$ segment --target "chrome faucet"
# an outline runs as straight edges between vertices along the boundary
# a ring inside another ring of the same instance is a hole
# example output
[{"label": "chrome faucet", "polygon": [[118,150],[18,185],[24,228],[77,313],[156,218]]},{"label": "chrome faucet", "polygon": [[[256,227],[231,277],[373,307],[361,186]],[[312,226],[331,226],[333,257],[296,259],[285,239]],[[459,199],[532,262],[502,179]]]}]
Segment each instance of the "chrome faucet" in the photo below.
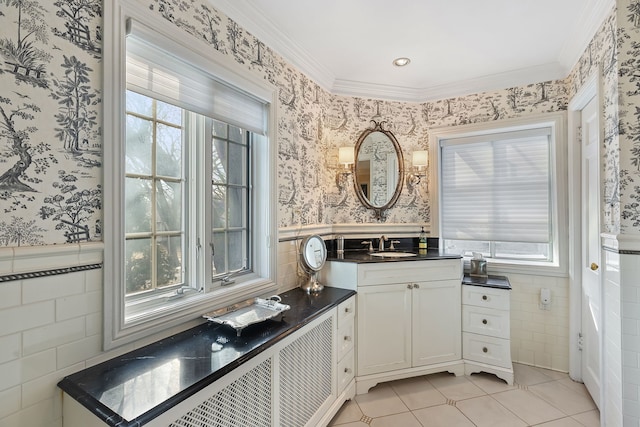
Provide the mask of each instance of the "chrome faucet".
[{"label": "chrome faucet", "polygon": [[383,251],[385,250],[384,243],[387,239],[388,240],[386,236],[384,235],[382,235],[379,239],[379,243],[378,247],[379,251]]}]

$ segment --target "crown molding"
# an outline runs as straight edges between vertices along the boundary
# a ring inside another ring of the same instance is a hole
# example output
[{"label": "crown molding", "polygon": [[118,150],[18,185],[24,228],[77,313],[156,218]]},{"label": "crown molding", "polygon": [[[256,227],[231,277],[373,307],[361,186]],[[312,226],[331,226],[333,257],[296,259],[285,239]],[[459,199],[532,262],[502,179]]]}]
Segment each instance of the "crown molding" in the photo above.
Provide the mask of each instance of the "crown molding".
[{"label": "crown molding", "polygon": [[584,11],[576,20],[578,24],[578,28],[572,32],[570,37],[563,46],[559,53],[558,60],[563,66],[565,76],[568,75],[575,66],[607,16],[611,13],[616,4],[615,0],[598,0],[594,7]]},{"label": "crown molding", "polygon": [[335,75],[327,68],[312,57],[293,40],[280,31],[276,25],[265,17],[257,8],[248,2],[233,0],[208,0],[210,4],[236,22],[253,35],[301,71],[306,74],[324,89],[329,92],[335,80]]},{"label": "crown molding", "polygon": [[338,95],[418,103],[495,90],[550,80],[564,79],[575,65],[600,26],[615,4],[615,0],[599,0],[595,7],[583,13],[577,20],[579,28],[572,32],[572,36],[562,48],[557,62],[499,73],[461,81],[421,88],[416,88],[376,84],[350,80],[337,79],[334,73],[312,57],[293,40],[284,34],[255,7],[248,2],[239,2],[235,0],[208,0],[214,7],[242,26],[327,91],[333,94]]},{"label": "crown molding", "polygon": [[418,89],[386,85],[370,84],[361,82],[342,80],[337,80],[332,89],[332,93],[339,95],[420,103],[448,98],[524,85],[539,82],[561,79],[565,78],[567,74],[560,63],[552,63],[504,72],[462,81]]}]

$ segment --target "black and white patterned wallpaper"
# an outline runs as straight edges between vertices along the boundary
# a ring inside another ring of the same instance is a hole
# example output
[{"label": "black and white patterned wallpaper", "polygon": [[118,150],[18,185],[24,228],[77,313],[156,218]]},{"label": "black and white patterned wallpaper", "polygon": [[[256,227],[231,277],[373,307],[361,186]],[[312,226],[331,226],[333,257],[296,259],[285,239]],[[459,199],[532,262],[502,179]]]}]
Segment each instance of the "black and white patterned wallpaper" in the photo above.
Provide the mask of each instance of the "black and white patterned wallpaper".
[{"label": "black and white patterned wallpaper", "polygon": [[[372,119],[385,121],[400,143],[408,168],[412,151],[427,149],[429,128],[488,121],[566,109],[568,101],[594,69],[601,67],[605,84],[605,140],[603,144],[605,199],[605,228],[610,232],[640,233],[640,113],[638,64],[640,48],[638,0],[618,0],[620,7],[607,18],[570,75],[564,81],[552,81],[424,103],[395,102],[330,95],[236,23],[201,0],[146,0],[150,13],[158,14],[181,30],[208,43],[215,50],[229,56],[278,88],[278,226],[283,227],[301,224],[375,222],[372,212],[361,207],[353,191],[340,191],[335,184],[338,146],[354,145],[360,133],[369,126]],[[101,40],[102,36],[102,0],[0,0],[0,246],[38,245],[101,239],[102,195]],[[385,221],[428,223],[430,206],[424,186],[411,190],[405,187],[396,206],[389,211]]]}]

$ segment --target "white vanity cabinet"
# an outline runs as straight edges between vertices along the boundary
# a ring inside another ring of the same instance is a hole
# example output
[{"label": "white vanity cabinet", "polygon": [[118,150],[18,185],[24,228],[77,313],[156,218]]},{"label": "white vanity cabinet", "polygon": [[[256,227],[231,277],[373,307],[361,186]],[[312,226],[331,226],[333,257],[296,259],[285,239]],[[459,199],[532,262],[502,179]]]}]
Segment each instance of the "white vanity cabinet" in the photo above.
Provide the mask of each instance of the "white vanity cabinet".
[{"label": "white vanity cabinet", "polygon": [[416,261],[368,263],[328,262],[325,268],[323,279],[327,285],[351,288],[357,290],[356,393],[365,393],[372,387],[381,382],[444,371],[454,372],[457,376],[464,374],[461,344],[461,290],[462,266],[460,258]]},{"label": "white vanity cabinet", "polygon": [[510,289],[504,289],[471,285],[464,284],[462,288],[462,304],[463,356],[465,360],[465,373],[486,372],[494,374],[512,386],[514,377],[510,349]]}]

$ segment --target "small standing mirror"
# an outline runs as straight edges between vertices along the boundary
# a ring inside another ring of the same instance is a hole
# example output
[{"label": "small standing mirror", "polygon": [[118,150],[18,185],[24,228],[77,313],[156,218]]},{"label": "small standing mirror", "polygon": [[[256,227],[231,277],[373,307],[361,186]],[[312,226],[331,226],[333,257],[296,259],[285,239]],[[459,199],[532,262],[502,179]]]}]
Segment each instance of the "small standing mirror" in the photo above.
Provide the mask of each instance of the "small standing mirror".
[{"label": "small standing mirror", "polygon": [[327,252],[324,240],[318,235],[311,235],[304,238],[300,247],[300,261],[303,269],[309,274],[309,279],[300,287],[308,293],[321,291],[324,287],[317,281],[317,274],[322,268],[326,261]]},{"label": "small standing mirror", "polygon": [[363,206],[374,210],[377,219],[382,219],[384,212],[395,204],[401,192],[403,184],[404,168],[403,156],[400,146],[392,132],[384,129],[385,122],[372,122],[374,126],[362,132],[355,146],[355,157],[354,188],[357,196]]}]

